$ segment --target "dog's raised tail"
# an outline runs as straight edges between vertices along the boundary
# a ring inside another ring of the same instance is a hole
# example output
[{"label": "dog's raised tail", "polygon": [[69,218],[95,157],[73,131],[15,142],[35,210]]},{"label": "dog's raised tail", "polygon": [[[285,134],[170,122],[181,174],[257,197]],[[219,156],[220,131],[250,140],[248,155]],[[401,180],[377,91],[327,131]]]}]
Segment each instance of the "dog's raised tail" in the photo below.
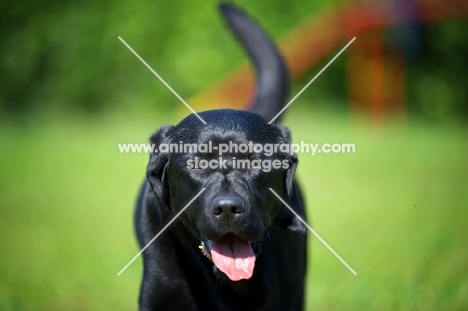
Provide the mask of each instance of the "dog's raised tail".
[{"label": "dog's raised tail", "polygon": [[[275,44],[264,31],[243,12],[232,4],[226,3],[220,4],[220,10],[231,29],[248,54],[255,68],[256,74],[256,93],[249,111],[262,115],[268,123],[284,106],[289,95],[290,83],[289,74],[284,62]],[[280,119],[278,118],[275,123]]]}]

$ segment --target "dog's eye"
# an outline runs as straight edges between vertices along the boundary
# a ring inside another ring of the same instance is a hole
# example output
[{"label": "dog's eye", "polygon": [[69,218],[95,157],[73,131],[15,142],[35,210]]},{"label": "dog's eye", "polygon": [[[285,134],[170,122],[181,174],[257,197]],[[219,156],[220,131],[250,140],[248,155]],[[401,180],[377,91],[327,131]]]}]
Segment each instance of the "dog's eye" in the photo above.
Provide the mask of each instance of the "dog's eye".
[{"label": "dog's eye", "polygon": [[186,168],[190,170],[199,170],[203,168],[200,165],[200,159],[197,157],[189,159],[188,159],[186,163]]},{"label": "dog's eye", "polygon": [[258,153],[251,153],[253,154],[249,154],[251,155],[249,156],[251,160],[260,159],[262,158],[262,155]]},{"label": "dog's eye", "polygon": [[193,163],[195,164],[191,167],[189,167],[190,169],[195,170],[200,170],[202,169],[199,164],[200,163]]}]

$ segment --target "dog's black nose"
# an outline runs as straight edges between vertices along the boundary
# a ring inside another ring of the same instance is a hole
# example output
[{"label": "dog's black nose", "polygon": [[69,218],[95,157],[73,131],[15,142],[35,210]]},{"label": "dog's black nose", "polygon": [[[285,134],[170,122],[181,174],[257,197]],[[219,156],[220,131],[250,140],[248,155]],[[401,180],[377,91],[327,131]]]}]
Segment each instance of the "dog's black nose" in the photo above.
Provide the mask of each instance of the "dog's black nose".
[{"label": "dog's black nose", "polygon": [[213,216],[217,218],[222,221],[232,221],[242,215],[245,211],[245,205],[242,199],[238,197],[234,196],[227,196],[225,197],[217,197],[213,199],[210,205],[210,208]]}]

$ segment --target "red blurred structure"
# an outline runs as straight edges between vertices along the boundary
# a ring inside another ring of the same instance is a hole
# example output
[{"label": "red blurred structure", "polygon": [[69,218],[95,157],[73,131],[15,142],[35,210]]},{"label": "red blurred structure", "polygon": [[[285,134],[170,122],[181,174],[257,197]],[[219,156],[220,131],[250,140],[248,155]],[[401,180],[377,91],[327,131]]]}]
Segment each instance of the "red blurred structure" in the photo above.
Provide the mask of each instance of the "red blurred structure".
[{"label": "red blurred structure", "polygon": [[[383,38],[383,31],[389,27],[398,27],[410,24],[434,23],[468,16],[468,0],[398,0],[400,6],[395,6],[395,0],[363,1],[330,7],[325,11],[311,17],[279,40],[279,46],[285,58],[293,79],[298,79],[326,57],[331,57],[334,52],[356,35],[357,39],[348,49],[348,90],[351,112],[370,112],[374,120],[380,124],[387,113],[398,113],[404,115],[406,95],[405,84],[405,57],[400,51],[388,47]],[[195,110],[203,110],[226,107],[241,109],[246,108],[253,94],[253,75],[248,65],[244,64],[219,82],[191,99],[190,103]]]}]

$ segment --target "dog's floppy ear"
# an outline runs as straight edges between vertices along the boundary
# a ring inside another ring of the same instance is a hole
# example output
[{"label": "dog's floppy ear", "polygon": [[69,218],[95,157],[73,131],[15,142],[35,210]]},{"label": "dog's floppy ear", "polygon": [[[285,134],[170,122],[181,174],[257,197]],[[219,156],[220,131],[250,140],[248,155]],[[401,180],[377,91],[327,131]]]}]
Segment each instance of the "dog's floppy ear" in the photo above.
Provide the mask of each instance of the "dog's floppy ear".
[{"label": "dog's floppy ear", "polygon": [[[285,181],[286,193],[288,198],[291,198],[293,190],[293,183],[296,170],[298,162],[298,158],[296,153],[290,152],[292,153],[286,154],[284,155],[289,162],[289,167],[286,172]],[[285,143],[291,145],[292,141],[291,136],[291,134],[288,128],[282,126],[278,126],[282,133],[283,138]]]},{"label": "dog's floppy ear", "polygon": [[[294,183],[294,178],[298,162],[298,158],[296,153],[291,152],[286,154],[283,154],[284,158],[288,160],[289,164],[289,168],[286,170],[285,179],[285,192],[287,197],[287,201],[291,202],[291,206],[295,207],[300,206],[303,201],[299,192]],[[302,223],[290,210],[283,206],[275,221],[280,227],[288,229],[292,231],[304,234],[306,231],[306,227]],[[291,146],[292,141],[290,132],[288,128],[282,126],[278,126],[282,133],[283,143],[289,144]],[[300,215],[302,213],[298,210],[295,211]]]},{"label": "dog's floppy ear", "polygon": [[170,200],[167,199],[169,198],[166,178],[166,172],[169,162],[169,156],[164,153],[159,153],[159,148],[161,144],[166,142],[168,135],[173,128],[173,126],[163,126],[151,136],[150,141],[154,149],[150,155],[149,163],[148,163],[146,171],[147,178],[156,196],[160,198],[166,203]]}]

